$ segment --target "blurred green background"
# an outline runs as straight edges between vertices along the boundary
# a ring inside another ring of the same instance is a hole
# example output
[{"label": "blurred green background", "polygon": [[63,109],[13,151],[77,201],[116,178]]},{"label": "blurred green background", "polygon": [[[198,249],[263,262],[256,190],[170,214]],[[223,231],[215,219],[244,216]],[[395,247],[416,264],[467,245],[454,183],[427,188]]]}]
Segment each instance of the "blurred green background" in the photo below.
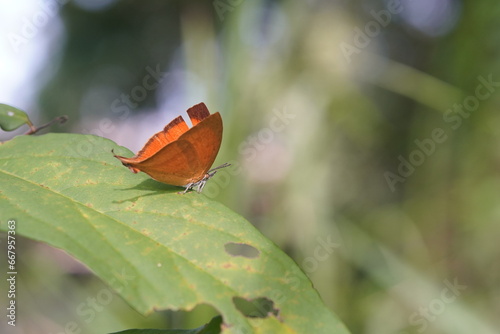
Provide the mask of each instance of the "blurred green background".
[{"label": "blurred green background", "polygon": [[[52,126],[52,131],[99,134],[137,152],[154,132],[191,106],[204,100],[211,112],[220,111],[224,120],[224,138],[216,165],[230,160],[234,168],[221,171],[206,186],[204,193],[244,216],[297,262],[313,282],[328,307],[344,321],[352,333],[498,333],[500,309],[500,152],[497,142],[500,138],[500,60],[500,5],[492,0],[352,1],[317,0],[299,1],[212,0],[208,1],[47,0],[26,2],[21,9],[4,2],[0,50],[1,102],[27,110],[37,125],[63,114],[71,118],[65,126]],[[14,333],[62,333],[78,328],[83,333],[103,333],[135,327],[192,328],[207,322],[215,312],[208,306],[201,306],[192,313],[166,311],[145,318],[132,311],[115,293],[110,300],[108,288],[82,266],[61,252],[22,238],[19,247],[19,318]],[[14,330],[1,322],[1,333]],[[0,141],[13,135],[0,133]]]}]

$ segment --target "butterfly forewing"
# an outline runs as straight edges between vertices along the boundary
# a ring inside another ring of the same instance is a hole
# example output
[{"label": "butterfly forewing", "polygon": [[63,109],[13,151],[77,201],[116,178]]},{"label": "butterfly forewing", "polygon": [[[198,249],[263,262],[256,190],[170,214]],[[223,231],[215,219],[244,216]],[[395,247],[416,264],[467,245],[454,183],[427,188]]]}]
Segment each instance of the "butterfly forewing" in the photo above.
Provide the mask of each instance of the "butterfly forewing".
[{"label": "butterfly forewing", "polygon": [[200,103],[192,107],[187,110],[187,113],[190,118],[193,127],[203,120],[210,116],[210,113],[208,109],[204,103]]}]

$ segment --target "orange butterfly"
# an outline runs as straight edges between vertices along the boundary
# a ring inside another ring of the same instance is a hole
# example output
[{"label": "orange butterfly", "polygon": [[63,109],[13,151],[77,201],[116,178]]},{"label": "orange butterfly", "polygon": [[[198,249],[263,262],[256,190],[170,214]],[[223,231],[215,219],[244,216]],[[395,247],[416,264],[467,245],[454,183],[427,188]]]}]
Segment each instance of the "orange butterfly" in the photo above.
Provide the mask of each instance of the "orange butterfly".
[{"label": "orange butterfly", "polygon": [[161,131],[152,136],[141,150],[132,158],[114,155],[119,160],[134,173],[141,171],[158,181],[172,185],[185,187],[185,194],[190,188],[201,192],[207,181],[215,174],[216,170],[231,165],[226,163],[213,169],[209,170],[215,159],[221,145],[223,125],[219,111],[211,115],[204,103],[200,103],[186,110],[193,125],[190,129],[181,116],[174,119]]}]

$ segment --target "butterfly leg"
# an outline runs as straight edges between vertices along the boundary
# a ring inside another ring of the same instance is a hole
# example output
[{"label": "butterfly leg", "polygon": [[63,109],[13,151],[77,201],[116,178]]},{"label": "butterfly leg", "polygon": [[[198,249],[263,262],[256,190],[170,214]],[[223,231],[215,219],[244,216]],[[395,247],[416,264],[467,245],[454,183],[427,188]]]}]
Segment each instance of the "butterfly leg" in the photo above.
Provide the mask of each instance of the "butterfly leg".
[{"label": "butterfly leg", "polygon": [[205,179],[203,179],[197,183],[197,187],[196,191],[199,193],[201,193],[206,183],[207,179],[203,178]]},{"label": "butterfly leg", "polygon": [[185,187],[184,194],[191,189],[195,190],[199,193],[201,193],[208,180],[214,175],[215,175],[216,171],[214,171],[206,174],[204,178],[197,182],[187,184]]},{"label": "butterfly leg", "polygon": [[182,192],[178,192],[179,194],[183,194],[187,193],[190,189],[196,190],[199,193],[201,193],[208,180],[216,174],[217,170],[232,165],[228,163],[224,163],[224,164],[214,168],[208,171],[208,172],[200,181],[192,183],[190,183],[185,186],[185,190]]},{"label": "butterfly leg", "polygon": [[[211,178],[218,172],[215,170],[223,167],[218,167],[211,170],[207,173],[203,179],[198,182],[197,191],[199,193],[201,193],[207,181]],[[226,167],[225,165],[224,167]]]},{"label": "butterfly leg", "polygon": [[190,183],[185,186],[185,190],[183,191],[178,192],[178,194],[185,194],[192,188],[197,184],[195,183]]}]

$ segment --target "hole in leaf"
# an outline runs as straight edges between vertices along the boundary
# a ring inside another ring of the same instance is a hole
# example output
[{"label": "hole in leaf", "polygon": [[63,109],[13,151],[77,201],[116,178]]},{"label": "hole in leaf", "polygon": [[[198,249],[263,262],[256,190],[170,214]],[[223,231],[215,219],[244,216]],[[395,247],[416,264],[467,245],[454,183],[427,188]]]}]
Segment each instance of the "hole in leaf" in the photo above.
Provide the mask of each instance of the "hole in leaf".
[{"label": "hole in leaf", "polygon": [[[201,327],[196,330],[186,330],[186,333],[203,333],[207,334],[212,333],[220,333],[220,329],[222,322],[222,318],[217,310],[212,305],[203,303],[201,304],[197,304],[191,311],[183,310],[164,310],[159,312],[165,319],[177,319],[184,323],[189,323],[191,327]],[[181,333],[174,330],[175,333]],[[212,328],[212,331],[208,330]]]},{"label": "hole in leaf", "polygon": [[278,317],[279,310],[274,308],[274,302],[268,298],[262,297],[257,298],[248,300],[240,297],[233,297],[233,302],[235,306],[241,313],[247,317],[256,318],[266,318],[271,314]]},{"label": "hole in leaf", "polygon": [[230,242],[225,244],[225,249],[227,253],[233,256],[241,256],[249,258],[256,258],[258,257],[260,252],[254,247],[247,244],[241,243],[236,243]]}]

